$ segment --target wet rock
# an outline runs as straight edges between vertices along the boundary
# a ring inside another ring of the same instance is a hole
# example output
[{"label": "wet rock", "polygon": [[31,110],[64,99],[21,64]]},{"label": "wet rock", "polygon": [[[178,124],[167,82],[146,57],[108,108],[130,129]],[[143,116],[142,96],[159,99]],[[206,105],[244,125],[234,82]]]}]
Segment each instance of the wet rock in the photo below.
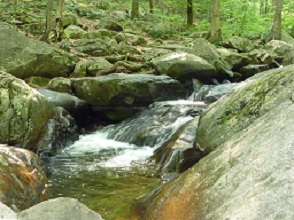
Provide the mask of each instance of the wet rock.
[{"label": "wet rock", "polygon": [[16,144],[18,147],[25,148],[35,151],[37,150],[37,144],[44,128],[48,120],[53,117],[53,106],[48,102],[46,98],[39,94],[36,90],[31,88],[22,80],[16,78],[10,74],[4,72],[0,72],[0,95],[1,99],[0,108],[0,143]]},{"label": "wet rock", "polygon": [[184,88],[179,82],[166,76],[157,76],[145,74],[131,74],[118,73],[105,76],[97,77],[76,78],[70,79],[75,93],[78,97],[87,101],[93,105],[100,106],[117,107],[140,106],[147,106],[155,101],[159,101],[173,99],[177,99],[184,96]]},{"label": "wet rock", "polygon": [[118,23],[113,21],[108,18],[104,18],[106,19],[102,19],[99,24],[95,26],[95,29],[105,29],[113,31],[119,32],[123,31],[123,27],[119,24]]},{"label": "wet rock", "polygon": [[10,208],[4,204],[0,202],[0,219],[3,220],[15,220],[17,219],[17,215],[16,212],[15,212]]},{"label": "wet rock", "polygon": [[42,77],[31,77],[26,79],[25,78],[25,82],[29,85],[34,88],[46,88],[50,80],[50,79]]},{"label": "wet rock", "polygon": [[208,92],[204,95],[203,100],[205,103],[210,104],[217,101],[218,100],[225,95],[233,91],[233,89],[239,85],[241,84],[237,83],[227,83],[229,84],[224,84],[215,86],[207,91]]},{"label": "wet rock", "polygon": [[68,219],[76,220],[80,219],[89,220],[103,220],[101,216],[97,213],[88,208],[87,206],[80,202],[76,199],[64,197],[59,197],[61,198],[51,199],[41,203],[21,212],[17,214],[18,220],[34,220],[38,219],[49,220],[57,219],[62,220],[70,220]]},{"label": "wet rock", "polygon": [[78,60],[76,56],[55,48],[43,42],[28,38],[17,32],[11,29],[1,29],[0,34],[0,70],[8,72],[17,77],[23,79],[28,78],[32,76],[37,76],[49,78],[58,77],[58,76],[63,77],[67,76],[74,70],[75,64]]},{"label": "wet rock", "polygon": [[248,47],[253,43],[248,39],[243,37],[235,36],[233,36],[227,39],[223,42],[223,46],[227,48],[231,48],[236,49],[240,52],[246,52]]},{"label": "wet rock", "polygon": [[90,108],[89,104],[85,101],[80,99],[75,96],[66,93],[62,93],[46,89],[38,89],[39,93],[46,97],[46,98],[50,103],[56,107],[61,107],[68,111],[70,115],[74,117],[78,124],[83,124],[83,121],[86,121],[86,116],[91,113],[90,112]]},{"label": "wet rock", "polygon": [[153,158],[156,163],[156,169],[159,174],[165,179],[169,179],[174,177],[190,168],[204,156],[203,152],[198,148],[196,146],[196,130],[198,125],[199,117],[195,117],[194,119],[185,124],[176,131],[162,146],[155,150]]},{"label": "wet rock", "polygon": [[72,90],[71,89],[71,83],[69,78],[56,77],[56,78],[51,79],[48,84],[47,88],[57,92],[72,94],[73,94]]},{"label": "wet rock", "polygon": [[[204,103],[194,102],[183,100],[177,101],[157,102],[150,106],[150,108],[142,111],[133,117],[118,124],[106,127],[108,138],[123,142],[129,142],[138,146],[148,146],[156,148],[165,145],[162,150],[169,152],[169,147],[173,145],[180,138],[181,132],[186,131],[186,128],[183,128],[180,133],[176,134],[179,128],[186,125],[193,120],[193,117],[197,116],[206,106]],[[160,157],[158,154],[158,161],[162,161]],[[163,163],[167,163],[164,158]]]},{"label": "wet rock", "polygon": [[42,158],[52,157],[53,156],[64,148],[68,146],[78,139],[79,136],[77,130],[77,125],[75,120],[66,110],[61,107],[56,107],[54,110],[54,118],[50,119],[47,124],[38,143],[38,154]]},{"label": "wet rock", "polygon": [[201,148],[211,153],[200,161],[185,173],[155,190],[150,194],[138,200],[133,207],[130,219],[148,219],[173,220],[180,219],[184,216],[188,219],[278,219],[292,220],[294,214],[293,207],[293,201],[294,193],[293,189],[294,175],[293,163],[294,153],[293,149],[294,139],[290,134],[294,128],[294,113],[293,96],[294,80],[293,76],[294,66],[292,65],[287,67],[258,74],[248,80],[234,92],[209,107],[201,117],[199,126],[197,130],[197,138]]},{"label": "wet rock", "polygon": [[15,211],[17,211],[25,209],[40,202],[42,196],[45,197],[45,191],[47,179],[40,160],[37,155],[30,151],[23,149],[16,148],[3,145],[0,145],[0,201],[7,205]]},{"label": "wet rock", "polygon": [[257,64],[253,65],[248,65],[243,67],[239,69],[239,71],[242,75],[242,78],[245,79],[246,79],[256,74],[264,71],[269,70],[269,66],[266,64]]},{"label": "wet rock", "polygon": [[74,25],[70,25],[64,29],[64,33],[65,37],[73,39],[83,39],[85,35],[86,31],[85,31],[81,28],[78,26]]},{"label": "wet rock", "polygon": [[205,60],[200,57],[196,56],[192,54],[184,53],[179,53],[175,52],[171,53],[152,59],[152,63],[157,72],[163,75],[167,75],[173,78],[181,81],[185,81],[194,78],[194,79],[207,80],[215,76],[216,72],[214,67]]}]

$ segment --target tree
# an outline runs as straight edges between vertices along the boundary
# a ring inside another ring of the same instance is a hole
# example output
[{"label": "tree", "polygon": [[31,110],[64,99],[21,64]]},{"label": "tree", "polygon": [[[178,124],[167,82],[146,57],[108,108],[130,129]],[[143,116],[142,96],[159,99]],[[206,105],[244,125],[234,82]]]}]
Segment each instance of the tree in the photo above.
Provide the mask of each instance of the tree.
[{"label": "tree", "polygon": [[149,5],[150,13],[153,14],[154,10],[154,5],[153,0],[149,0]]},{"label": "tree", "polygon": [[210,40],[213,41],[220,41],[221,39],[221,33],[220,18],[220,14],[219,10],[220,6],[220,0],[211,0],[210,5]]},{"label": "tree", "polygon": [[193,0],[187,0],[187,24],[188,26],[192,26],[193,24]]},{"label": "tree", "polygon": [[55,25],[55,35],[57,36],[55,36],[57,41],[60,41],[62,39],[63,31],[63,23],[62,25],[63,12],[64,0],[59,0],[59,3],[57,12],[57,16],[55,20],[56,24]]},{"label": "tree", "polygon": [[54,0],[48,0],[47,4],[46,19],[46,29],[43,35],[40,40],[47,42],[49,41],[49,35],[52,29],[52,18],[53,4]]},{"label": "tree", "polygon": [[137,18],[135,19],[139,19],[139,0],[132,0],[132,5],[131,18],[133,19]]},{"label": "tree", "polygon": [[274,8],[273,7],[274,13],[274,17],[272,26],[270,34],[270,39],[273,40],[280,40],[281,38],[281,21],[282,15],[281,17],[283,5],[283,0],[273,0],[273,4]]}]

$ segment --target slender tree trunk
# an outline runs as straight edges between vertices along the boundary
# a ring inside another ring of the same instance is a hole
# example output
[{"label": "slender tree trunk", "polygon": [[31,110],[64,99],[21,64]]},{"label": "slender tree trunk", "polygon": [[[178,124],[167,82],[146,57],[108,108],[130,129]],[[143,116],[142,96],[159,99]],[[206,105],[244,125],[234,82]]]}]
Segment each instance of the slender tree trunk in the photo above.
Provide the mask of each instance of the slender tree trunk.
[{"label": "slender tree trunk", "polygon": [[192,26],[193,24],[193,0],[187,0],[187,24],[188,26]]},{"label": "slender tree trunk", "polygon": [[220,4],[220,0],[211,0],[210,9],[210,17],[211,21],[210,30],[210,40],[213,41],[220,41],[221,39],[221,34],[220,17],[220,13],[219,8]]},{"label": "slender tree trunk", "polygon": [[43,35],[40,40],[47,42],[49,41],[49,35],[52,29],[52,18],[53,4],[54,0],[48,0],[47,6],[46,17],[46,29]]},{"label": "slender tree trunk", "polygon": [[58,41],[62,40],[63,30],[63,26],[62,22],[63,16],[64,0],[59,0],[58,10],[57,12],[57,16],[55,22],[56,20],[56,40]]},{"label": "slender tree trunk", "polygon": [[132,7],[131,18],[133,19],[137,18],[135,19],[139,19],[139,0],[132,0]]},{"label": "slender tree trunk", "polygon": [[154,10],[154,5],[153,0],[149,0],[149,5],[150,13],[153,14]]},{"label": "slender tree trunk", "polygon": [[275,0],[274,5],[275,5],[274,12],[274,18],[271,30],[270,37],[271,40],[280,40],[281,38],[281,17],[282,19],[281,13],[282,15],[283,0]]}]

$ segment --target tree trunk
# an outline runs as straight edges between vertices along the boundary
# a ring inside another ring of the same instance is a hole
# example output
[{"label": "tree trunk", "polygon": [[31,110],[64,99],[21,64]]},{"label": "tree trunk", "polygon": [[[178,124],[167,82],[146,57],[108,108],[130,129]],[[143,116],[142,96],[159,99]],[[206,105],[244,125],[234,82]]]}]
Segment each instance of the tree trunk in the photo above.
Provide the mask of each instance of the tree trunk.
[{"label": "tree trunk", "polygon": [[133,19],[137,18],[135,19],[139,19],[139,0],[132,0],[132,7],[131,18]]},{"label": "tree trunk", "polygon": [[40,40],[43,41],[48,42],[49,40],[49,35],[52,29],[52,18],[53,4],[54,0],[48,0],[47,6],[46,17],[46,29],[43,35]]},{"label": "tree trunk", "polygon": [[210,17],[211,21],[210,28],[210,40],[213,41],[220,41],[221,39],[221,34],[220,17],[219,7],[220,5],[220,0],[211,0],[210,9]]},{"label": "tree trunk", "polygon": [[187,0],[187,24],[188,26],[192,26],[193,24],[193,0]]},{"label": "tree trunk", "polygon": [[150,13],[153,14],[154,10],[154,5],[153,0],[149,0],[149,5]]},{"label": "tree trunk", "polygon": [[56,39],[57,41],[61,41],[62,40],[63,30],[63,26],[62,22],[63,14],[64,0],[59,0],[58,10],[57,12],[57,16],[55,22],[56,20],[56,30],[55,28],[56,34]]},{"label": "tree trunk", "polygon": [[271,40],[280,40],[281,38],[281,17],[282,19],[281,13],[282,15],[283,0],[275,0],[274,5],[274,18],[271,30],[270,37]]}]

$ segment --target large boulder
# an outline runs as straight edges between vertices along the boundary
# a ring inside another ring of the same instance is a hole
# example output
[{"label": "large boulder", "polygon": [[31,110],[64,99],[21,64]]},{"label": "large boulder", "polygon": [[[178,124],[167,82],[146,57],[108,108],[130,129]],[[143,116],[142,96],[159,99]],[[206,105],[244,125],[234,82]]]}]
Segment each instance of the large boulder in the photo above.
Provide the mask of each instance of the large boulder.
[{"label": "large boulder", "polygon": [[175,79],[182,81],[193,79],[208,80],[215,76],[216,72],[214,66],[205,60],[200,57],[195,55],[182,52],[175,52],[171,53],[152,59],[152,63],[157,72],[163,75],[167,75]]},{"label": "large boulder", "polygon": [[195,40],[192,48],[185,48],[179,49],[177,50],[193,54],[200,57],[204,59],[215,67],[217,74],[217,76],[221,78],[225,78],[232,77],[233,73],[230,68],[231,68],[229,64],[224,61],[221,56],[218,52],[216,47],[208,41],[206,39],[200,38]]},{"label": "large boulder", "polygon": [[0,143],[16,144],[18,147],[30,149],[36,151],[37,149],[37,144],[42,133],[49,119],[53,117],[53,106],[48,102],[46,98],[41,95],[34,89],[30,87],[22,80],[16,78],[10,74],[0,71],[0,101],[1,99],[0,108]]},{"label": "large boulder", "polygon": [[107,42],[103,40],[99,39],[82,39],[75,41],[73,45],[76,51],[87,54],[93,56],[104,56],[109,55],[111,51],[109,50],[111,49]]},{"label": "large boulder", "polygon": [[40,202],[43,196],[44,197],[44,192],[46,188],[47,179],[44,171],[42,165],[41,160],[35,154],[30,151],[23,149],[0,145],[0,201],[10,207],[15,211],[17,211],[25,209]]},{"label": "large boulder", "polygon": [[252,42],[248,39],[243,37],[235,36],[231,36],[223,42],[223,46],[229,48],[237,49],[240,52],[246,52],[248,47],[252,45]]},{"label": "large boulder", "polygon": [[204,112],[201,118],[201,122],[198,128],[198,142],[205,151],[209,152],[213,150],[229,139],[237,133],[246,128],[258,118],[273,110],[287,100],[290,100],[292,96],[294,79],[292,75],[294,71],[294,65],[291,65],[284,68],[280,68],[275,70],[265,72],[258,74],[239,85],[235,91],[209,107],[207,111]]},{"label": "large boulder", "polygon": [[140,199],[133,207],[130,219],[156,219],[161,220],[192,219],[206,219],[210,220],[227,219],[277,219],[292,220],[294,215],[293,204],[294,193],[293,189],[294,175],[293,161],[294,155],[294,140],[291,134],[294,129],[294,107],[293,102],[294,74],[294,65],[281,69],[260,73],[248,80],[234,92],[209,107],[202,116],[197,134],[198,140],[207,152],[216,149],[186,172],[174,180],[157,189],[147,196]]},{"label": "large boulder", "polygon": [[3,28],[0,32],[0,70],[8,72],[17,77],[23,79],[28,78],[32,76],[38,76],[42,77],[51,78],[60,76],[63,77],[67,76],[74,70],[75,64],[78,60],[77,56],[72,55],[61,50],[59,50],[43,42],[28,38],[17,32],[11,29]]},{"label": "large boulder", "polygon": [[116,74],[112,74],[107,76],[95,77],[75,78],[71,79],[72,86],[75,93],[78,97],[87,101],[93,105],[102,106],[114,106],[118,107],[135,106],[147,106],[155,101],[162,101],[172,99],[176,99],[184,97],[184,87],[177,81],[165,76],[157,76],[145,74],[130,74],[118,73]]},{"label": "large boulder", "polygon": [[51,199],[41,203],[21,212],[17,214],[17,220],[35,220],[37,219],[50,220],[56,219],[61,220],[70,220],[68,219],[77,220],[103,220],[101,216],[97,213],[90,209],[85,205],[81,203],[76,199],[64,197],[59,197],[61,198]]},{"label": "large boulder", "polygon": [[123,31],[123,27],[121,25],[114,21],[108,18],[103,18],[105,19],[101,19],[98,25],[95,26],[95,29],[105,29],[118,32]]}]

